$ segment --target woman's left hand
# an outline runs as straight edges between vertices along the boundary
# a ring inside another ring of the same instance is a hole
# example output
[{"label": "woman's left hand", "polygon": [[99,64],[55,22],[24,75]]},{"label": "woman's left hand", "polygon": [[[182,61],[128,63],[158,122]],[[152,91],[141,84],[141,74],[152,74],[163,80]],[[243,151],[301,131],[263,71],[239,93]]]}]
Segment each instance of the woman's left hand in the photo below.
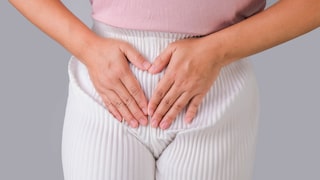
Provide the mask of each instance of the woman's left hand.
[{"label": "woman's left hand", "polygon": [[222,66],[219,62],[220,58],[217,53],[215,53],[206,41],[205,37],[195,38],[181,40],[171,43],[155,60],[149,71],[152,74],[158,73],[166,68],[165,74],[157,86],[148,104],[148,113],[151,117],[151,126],[157,128],[159,125],[161,129],[168,129],[176,117],[182,110],[183,108],[188,107],[184,119],[185,123],[190,123],[195,116],[199,106],[207,92],[210,88],[217,77]]}]

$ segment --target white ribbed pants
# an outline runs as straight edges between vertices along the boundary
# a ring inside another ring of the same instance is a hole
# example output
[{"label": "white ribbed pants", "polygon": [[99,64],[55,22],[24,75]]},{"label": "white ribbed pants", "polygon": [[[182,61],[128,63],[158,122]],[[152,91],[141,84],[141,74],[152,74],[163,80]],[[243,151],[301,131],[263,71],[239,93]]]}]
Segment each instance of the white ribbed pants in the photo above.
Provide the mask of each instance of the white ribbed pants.
[{"label": "white ribbed pants", "polygon": [[[226,66],[222,69],[219,76],[203,100],[196,117],[190,125],[184,123],[182,119],[185,111],[180,114],[169,129],[165,130],[152,128],[150,125],[132,129],[126,122],[120,123],[109,113],[103,104],[101,98],[95,90],[90,80],[86,67],[73,56],[69,62],[69,92],[63,128],[62,147],[62,161],[65,180],[197,180],[250,180],[252,173],[255,154],[255,143],[258,123],[259,105],[258,91],[255,76],[250,61],[246,59],[240,60]],[[112,27],[96,21],[93,30],[101,36],[121,39],[130,43],[151,62],[169,43],[179,39],[190,37],[190,35],[171,33],[131,30]],[[132,71],[140,83],[147,97],[151,97],[152,93],[163,73],[152,75],[138,69],[132,65],[130,65]]]}]

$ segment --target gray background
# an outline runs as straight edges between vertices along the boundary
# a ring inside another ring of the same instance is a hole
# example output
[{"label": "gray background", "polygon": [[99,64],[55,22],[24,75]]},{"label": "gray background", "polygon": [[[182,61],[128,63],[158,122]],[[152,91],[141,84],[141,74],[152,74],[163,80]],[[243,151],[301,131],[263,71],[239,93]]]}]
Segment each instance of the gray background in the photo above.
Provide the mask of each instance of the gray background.
[{"label": "gray background", "polygon": [[[68,78],[67,73],[67,64],[70,54],[59,45],[49,38],[27,21],[6,1],[1,1],[0,6],[0,93],[0,180],[7,180],[62,180],[61,154],[60,149],[64,111],[67,95]],[[320,154],[319,128],[320,122],[320,94],[320,60],[320,30],[317,29],[292,41],[259,54],[252,57],[256,70],[260,88],[261,102],[261,117],[254,175],[254,180],[285,180],[320,179]],[[78,1],[64,0],[74,13],[89,25],[91,24],[89,2],[85,0]]]}]

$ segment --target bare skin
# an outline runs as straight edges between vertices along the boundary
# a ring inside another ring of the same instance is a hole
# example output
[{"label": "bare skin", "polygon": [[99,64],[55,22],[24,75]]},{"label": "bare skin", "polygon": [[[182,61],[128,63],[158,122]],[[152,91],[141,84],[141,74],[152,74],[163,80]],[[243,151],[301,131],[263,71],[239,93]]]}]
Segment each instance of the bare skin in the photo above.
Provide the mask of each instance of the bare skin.
[{"label": "bare skin", "polygon": [[224,29],[220,31],[198,39],[189,39],[175,42],[169,45],[156,59],[149,71],[151,73],[157,73],[163,70],[164,67],[168,67],[164,76],[159,83],[154,93],[149,102],[148,109],[149,113],[152,117],[151,122],[151,126],[166,129],[171,125],[177,114],[181,112],[182,108],[187,107],[187,111],[185,115],[185,122],[190,123],[195,116],[199,105],[209,88],[217,77],[218,73],[222,67],[241,58],[249,56],[280,44],[312,30],[320,26],[320,0],[281,0],[270,8],[237,24]]},{"label": "bare skin", "polygon": [[[90,76],[97,90],[103,99],[108,109],[118,120],[125,119],[133,127],[147,124],[146,114],[152,116],[151,126],[165,129],[169,128],[177,115],[186,107],[185,122],[191,123],[204,96],[217,77],[222,67],[241,58],[260,52],[292,39],[310,31],[320,26],[320,0],[281,0],[270,8],[239,23],[201,38],[177,41],[169,45],[156,59],[152,65],[146,60],[132,47],[126,42],[97,36],[78,19],[58,0],[9,0],[17,9],[33,23],[72,53],[88,67]],[[153,95],[148,103],[138,82],[129,70],[127,60],[143,70],[147,70],[152,74],[158,73],[167,67],[166,73],[159,83]],[[111,87],[107,82],[113,82]],[[108,68],[113,71],[104,71]],[[104,51],[110,49],[109,53]]]},{"label": "bare skin", "polygon": [[10,2],[27,18],[34,24],[51,37],[62,45],[87,66],[92,82],[100,95],[109,111],[120,121],[125,120],[133,127],[138,127],[139,124],[147,125],[147,100],[138,82],[129,69],[128,62],[129,61],[142,70],[147,70],[151,65],[146,59],[129,44],[123,41],[107,38],[100,37],[94,33],[87,27],[75,16],[58,0],[11,0]]}]

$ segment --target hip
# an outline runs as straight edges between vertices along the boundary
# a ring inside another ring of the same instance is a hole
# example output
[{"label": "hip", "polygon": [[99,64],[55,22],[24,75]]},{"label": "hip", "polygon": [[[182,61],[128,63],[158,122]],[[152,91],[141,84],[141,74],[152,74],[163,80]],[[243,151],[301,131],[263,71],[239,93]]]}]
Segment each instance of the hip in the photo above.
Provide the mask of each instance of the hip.
[{"label": "hip", "polygon": [[[173,124],[168,130],[173,130],[190,129],[210,126],[216,123],[227,113],[232,109],[236,109],[241,112],[248,111],[252,114],[258,114],[258,90],[255,75],[252,64],[249,59],[244,58],[234,62],[222,68],[219,75],[204,98],[199,108],[197,115],[191,124],[186,124],[183,120],[184,110],[179,114]],[[131,30],[114,27],[99,22],[95,22],[93,29],[96,33],[104,37],[116,38],[128,42],[133,46],[147,59],[151,62],[155,59],[168,44],[177,40],[192,37],[190,34],[184,34],[161,32],[156,32],[136,30]],[[95,89],[90,79],[86,66],[73,56],[69,63],[69,68],[70,84],[76,84],[78,89],[84,92],[84,94],[95,101],[100,106],[104,107],[103,101]],[[129,64],[132,72],[140,83],[141,86],[148,100],[152,95],[152,93],[160,79],[164,75],[164,71],[157,74],[151,74],[145,71],[140,70],[133,65]]]}]

